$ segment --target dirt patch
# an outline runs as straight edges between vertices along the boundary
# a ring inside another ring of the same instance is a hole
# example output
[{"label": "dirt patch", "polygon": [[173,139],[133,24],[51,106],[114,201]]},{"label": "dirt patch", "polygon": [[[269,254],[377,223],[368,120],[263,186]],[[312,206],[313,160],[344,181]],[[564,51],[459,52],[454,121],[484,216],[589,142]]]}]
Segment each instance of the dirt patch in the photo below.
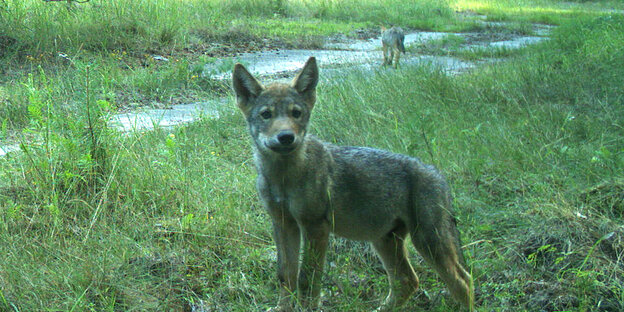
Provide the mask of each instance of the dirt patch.
[{"label": "dirt patch", "polygon": [[345,34],[338,34],[325,38],[325,42],[330,44],[335,43],[350,43],[354,40],[365,40],[378,37],[382,34],[379,28],[363,28],[361,29],[357,29],[349,33]]},{"label": "dirt patch", "polygon": [[184,52],[197,53],[213,57],[229,57],[238,55],[241,53],[248,53],[289,49],[321,49],[326,42],[343,42],[354,39],[366,39],[377,36],[379,32],[372,29],[358,29],[346,35],[340,34],[327,38],[315,35],[308,35],[302,36],[292,39],[286,39],[274,37],[260,37],[251,33],[245,27],[232,27],[224,32],[215,32],[204,29],[196,29],[189,33],[199,39],[200,43],[196,43],[183,50]]},{"label": "dirt patch", "polygon": [[494,42],[511,40],[518,37],[518,36],[508,33],[486,32],[478,32],[474,33],[467,33],[462,35],[464,38],[464,43],[462,44],[469,45]]},{"label": "dirt patch", "polygon": [[280,49],[287,48],[286,44],[280,40],[259,37],[250,33],[250,32],[240,28],[233,27],[224,32],[213,32],[206,29],[197,29],[189,32],[201,41],[184,50],[186,52],[199,53],[213,57],[219,57],[236,55],[238,53]]},{"label": "dirt patch", "polygon": [[360,40],[368,39],[377,37],[381,35],[381,31],[380,28],[370,28],[366,29],[358,29],[352,32],[351,33],[349,37],[352,38]]}]

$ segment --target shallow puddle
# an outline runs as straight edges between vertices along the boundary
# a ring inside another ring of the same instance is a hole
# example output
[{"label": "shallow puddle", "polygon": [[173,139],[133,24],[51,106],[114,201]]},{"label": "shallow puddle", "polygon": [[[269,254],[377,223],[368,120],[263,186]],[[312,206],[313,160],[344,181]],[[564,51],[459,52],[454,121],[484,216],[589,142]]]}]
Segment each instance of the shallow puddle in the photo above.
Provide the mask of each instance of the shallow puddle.
[{"label": "shallow puddle", "polygon": [[524,47],[528,45],[535,44],[548,38],[544,37],[531,36],[519,37],[512,40],[509,40],[490,42],[476,44],[472,44],[465,47],[462,49],[483,48],[487,48],[494,47],[512,49],[518,49]]},{"label": "shallow puddle", "polygon": [[[364,70],[381,70],[382,57],[380,37],[372,39],[327,43],[323,50],[284,50],[247,53],[222,61],[232,63],[233,61],[242,63],[255,75],[262,77],[263,82],[277,81],[292,77],[292,73],[300,69],[307,59],[311,56],[315,56],[322,70],[322,79],[333,79],[344,73],[344,67],[357,68]],[[166,109],[155,109],[145,108],[132,112],[128,112],[115,115],[110,118],[110,126],[123,132],[150,130],[159,127],[172,127],[193,121],[202,116],[214,118],[219,118],[219,107],[225,105],[231,105],[231,98],[225,97],[210,101],[178,105],[174,105]],[[475,67],[478,63],[462,60],[455,57],[422,55],[407,53],[401,57],[401,67],[428,64],[452,74]],[[524,36],[509,40],[494,42],[482,42],[478,44],[468,45],[463,48],[490,47],[505,47],[511,49],[520,48],[546,39],[546,37],[530,36]],[[443,38],[449,35],[467,36],[471,34],[432,32],[418,32],[406,34],[405,41],[406,46]],[[229,80],[231,72],[214,74],[223,63],[218,62],[204,67],[205,75],[215,79]],[[0,146],[0,156],[19,149],[18,145]],[[544,26],[535,26],[537,34],[546,36],[551,28]]]},{"label": "shallow puddle", "polygon": [[109,125],[123,132],[134,131],[151,130],[155,128],[165,128],[175,126],[193,121],[202,116],[213,118],[219,118],[218,106],[227,104],[231,102],[229,99],[224,97],[214,101],[199,102],[195,103],[175,105],[167,109],[146,109],[136,112],[130,112],[113,115],[109,120]]},{"label": "shallow puddle", "polygon": [[[311,56],[315,56],[323,72],[322,79],[330,79],[335,76],[339,76],[345,66],[352,68],[356,67],[365,70],[375,70],[381,68],[382,56],[380,38],[374,38],[365,40],[354,40],[342,43],[328,43],[324,50],[289,50],[267,51],[252,53],[244,53],[236,57],[235,61],[244,64],[255,75],[263,77],[263,81],[278,81],[283,79],[301,68],[307,59]],[[123,131],[149,130],[155,127],[169,127],[193,121],[200,116],[209,116],[218,118],[218,112],[216,108],[220,105],[230,105],[228,97],[212,101],[180,105],[175,105],[168,109],[148,109],[116,115],[111,118],[111,126]],[[410,66],[422,64],[428,64],[451,73],[456,73],[475,67],[477,63],[446,56],[434,56],[407,54],[401,58],[401,66]],[[527,36],[504,41],[483,43],[466,47],[506,47],[512,49],[518,48],[541,41],[545,37]],[[407,33],[404,44],[408,45],[443,38],[450,33],[432,32]],[[218,62],[206,66],[204,72],[213,73],[222,64]],[[230,72],[211,75],[213,79],[230,80]],[[232,63],[232,59],[223,61]]]},{"label": "shallow puddle", "polygon": [[11,152],[18,151],[19,149],[19,145],[15,144],[16,145],[0,145],[0,157],[5,155]]},{"label": "shallow puddle", "polygon": [[[325,49],[347,50],[370,51],[376,51],[381,49],[381,41],[380,37],[363,40],[357,40],[352,42],[342,43],[329,43],[325,45]],[[406,46],[416,43],[438,39],[445,37],[449,35],[449,33],[439,32],[418,32],[416,33],[410,33],[405,35],[404,44]]]}]

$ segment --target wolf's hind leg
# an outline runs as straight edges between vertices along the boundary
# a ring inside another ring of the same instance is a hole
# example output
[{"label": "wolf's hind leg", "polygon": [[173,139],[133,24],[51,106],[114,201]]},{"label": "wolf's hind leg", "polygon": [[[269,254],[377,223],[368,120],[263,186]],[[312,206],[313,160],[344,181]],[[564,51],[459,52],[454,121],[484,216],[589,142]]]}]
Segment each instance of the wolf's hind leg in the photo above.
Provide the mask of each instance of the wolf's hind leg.
[{"label": "wolf's hind leg", "polygon": [[383,44],[382,48],[383,54],[383,64],[381,65],[388,65],[392,63],[391,52],[388,46],[384,44]]},{"label": "wolf's hind leg", "polygon": [[436,270],[443,281],[447,286],[452,296],[471,311],[474,309],[474,299],[472,278],[467,270],[459,242],[458,233],[453,220],[447,220],[447,222],[438,222],[438,225],[445,224],[434,228],[429,228],[419,227],[412,235],[412,241],[419,252],[428,263]]},{"label": "wolf's hind leg", "polygon": [[400,52],[397,47],[393,49],[394,57],[394,68],[398,68],[399,61],[400,57]]},{"label": "wolf's hind leg", "polygon": [[390,287],[389,293],[382,305],[376,311],[392,311],[395,307],[399,307],[417,290],[419,282],[417,276],[409,262],[405,245],[405,239],[407,232],[405,226],[401,226],[398,230],[393,231],[380,239],[371,243],[381,259],[388,276]]}]

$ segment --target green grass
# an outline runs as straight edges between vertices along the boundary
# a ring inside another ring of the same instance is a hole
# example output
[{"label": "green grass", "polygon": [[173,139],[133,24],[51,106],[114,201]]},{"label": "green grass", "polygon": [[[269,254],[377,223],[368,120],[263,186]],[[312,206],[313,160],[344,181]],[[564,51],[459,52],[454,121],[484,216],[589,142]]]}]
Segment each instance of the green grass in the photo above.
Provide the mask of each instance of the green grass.
[{"label": "green grass", "polygon": [[[469,245],[468,252],[480,289],[482,311],[490,311],[513,306],[533,311],[542,309],[579,311],[622,308],[622,231],[618,225],[622,220],[622,168],[624,162],[622,89],[624,53],[620,44],[623,18],[619,16],[598,18],[564,25],[554,33],[552,41],[541,44],[506,64],[491,65],[469,74],[456,77],[430,73],[431,69],[405,70],[398,75],[384,73],[372,83],[378,91],[369,93],[364,80],[329,87],[330,96],[321,100],[327,110],[316,114],[315,131],[325,138],[344,144],[371,145],[418,156],[441,167],[453,182],[461,227]],[[349,129],[361,135],[351,137],[339,129]]]},{"label": "green grass", "polygon": [[[249,38],[259,39],[275,36],[291,41],[302,35],[324,35],[352,30],[361,26],[376,27],[380,24],[398,24],[416,28],[432,29],[441,24],[446,24],[454,19],[454,14],[446,4],[435,1],[412,1],[407,7],[404,1],[391,0],[343,1],[306,1],[302,0],[258,1],[248,0],[226,1],[211,0],[207,1],[192,0],[174,1],[154,0],[131,2],[116,0],[87,3],[68,7],[61,3],[45,3],[41,1],[30,0],[26,1],[9,1],[0,7],[0,36],[7,45],[7,54],[12,53],[22,57],[29,55],[35,58],[58,52],[75,53],[79,51],[144,50],[160,50],[196,44],[208,44],[217,39],[234,39],[244,41]],[[247,38],[233,38],[244,33]]]},{"label": "green grass", "polygon": [[[134,46],[159,42],[155,37],[140,35],[125,48],[77,50],[69,65],[63,60],[31,54],[32,60],[16,56],[30,48],[21,38],[13,55],[3,57],[5,79],[0,87],[0,140],[10,136],[23,144],[23,151],[0,158],[0,311],[180,311],[202,302],[206,310],[254,311],[269,308],[276,300],[275,256],[269,220],[255,195],[251,145],[242,116],[231,106],[220,108],[220,119],[206,118],[178,128],[122,135],[107,128],[103,120],[119,106],[143,105],[173,97],[183,101],[232,93],[226,88],[198,75],[198,68],[217,61],[210,55],[177,57],[164,64],[143,55],[146,51]],[[616,15],[581,14],[577,20],[548,9],[545,14],[562,23],[549,40],[512,56],[509,60],[481,67],[458,76],[449,76],[437,68],[404,66],[401,70],[352,71],[320,84],[311,132],[332,143],[371,146],[416,156],[439,167],[449,179],[454,192],[459,227],[478,290],[478,311],[616,311],[624,309],[623,251],[624,127],[624,17]],[[377,258],[365,244],[332,240],[324,286],[324,308],[336,311],[361,311],[375,309],[388,286]],[[340,25],[368,24],[370,16],[347,21],[354,2],[318,1],[240,1],[233,2],[219,14],[242,11],[251,17],[277,16],[281,24],[266,19],[266,31],[277,28],[275,36],[282,36],[297,16],[314,17],[330,32],[347,30]],[[422,286],[430,295],[434,304],[421,307],[417,299],[410,301],[406,310],[450,311],[457,307],[441,292],[444,288],[437,276],[412,252]],[[168,19],[173,1],[132,3],[118,10],[145,10],[147,17]],[[51,13],[72,16],[61,4],[35,4],[43,22]],[[463,7],[487,14],[494,4],[501,11],[508,2],[464,2]],[[520,3],[520,7],[557,7],[569,5],[542,1]],[[182,19],[178,34],[190,34],[195,21]],[[205,5],[217,2],[183,1],[182,6]],[[526,11],[522,15],[508,14],[505,18],[532,19]],[[583,3],[573,5],[575,12],[595,5]],[[109,8],[122,2],[108,2],[102,14],[112,14]],[[315,34],[304,23],[300,34]],[[228,39],[218,28],[213,36]],[[187,47],[202,42],[189,38]],[[9,3],[13,9],[27,4]],[[158,29],[166,24],[143,26]],[[451,37],[446,47],[457,44]],[[0,15],[5,20],[17,17]]]},{"label": "green grass", "polygon": [[[237,53],[272,48],[318,48],[328,36],[339,34],[355,35],[354,30],[377,30],[379,25],[395,24],[413,28],[434,29],[453,24],[456,17],[446,3],[435,1],[414,1],[406,7],[404,1],[391,0],[343,1],[256,1],[248,0],[226,1],[213,0],[207,1],[192,0],[176,1],[153,0],[145,1],[93,1],[68,7],[65,3],[30,0],[26,1],[7,1],[0,4],[0,66],[2,73],[0,92],[0,115],[9,130],[18,131],[29,123],[27,91],[24,87],[32,73],[35,81],[42,69],[46,72],[53,97],[70,113],[78,109],[79,104],[74,99],[74,95],[85,83],[87,66],[92,71],[91,84],[93,93],[122,108],[153,105],[159,106],[196,101],[222,89],[220,84],[200,74],[204,65],[224,56],[233,56]],[[155,61],[153,55],[167,56],[169,62]]]},{"label": "green grass", "polygon": [[480,14],[487,15],[487,19],[491,21],[519,21],[558,25],[567,20],[585,17],[602,15],[607,10],[615,8],[621,8],[621,2],[617,1],[562,1],[540,0],[522,0],[518,1],[508,0],[486,0],[482,1],[464,0],[449,0],[450,6],[459,11],[474,12]]}]

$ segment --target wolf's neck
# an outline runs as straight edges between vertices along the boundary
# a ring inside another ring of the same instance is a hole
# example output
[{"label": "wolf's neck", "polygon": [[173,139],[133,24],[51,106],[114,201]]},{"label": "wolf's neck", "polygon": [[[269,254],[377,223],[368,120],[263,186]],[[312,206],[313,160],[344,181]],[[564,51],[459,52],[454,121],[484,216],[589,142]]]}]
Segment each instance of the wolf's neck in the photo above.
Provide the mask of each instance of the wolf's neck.
[{"label": "wolf's neck", "polygon": [[295,177],[303,173],[306,169],[305,163],[306,145],[305,143],[300,146],[300,148],[289,155],[269,154],[262,153],[256,149],[255,154],[255,161],[258,173],[268,176],[278,178],[282,180],[287,180]]}]

